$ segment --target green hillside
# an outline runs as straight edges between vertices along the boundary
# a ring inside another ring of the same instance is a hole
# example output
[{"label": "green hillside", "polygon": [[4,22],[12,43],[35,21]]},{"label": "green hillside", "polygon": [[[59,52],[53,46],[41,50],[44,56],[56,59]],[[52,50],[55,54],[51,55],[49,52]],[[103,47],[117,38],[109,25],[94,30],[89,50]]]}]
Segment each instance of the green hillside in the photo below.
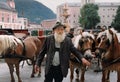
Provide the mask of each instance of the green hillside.
[{"label": "green hillside", "polygon": [[44,5],[43,4],[33,0],[15,0],[16,8],[16,9],[18,13],[19,18],[20,17],[24,17],[28,18],[31,22],[39,23],[43,20],[48,19],[52,19],[56,18],[56,16],[54,12]]}]

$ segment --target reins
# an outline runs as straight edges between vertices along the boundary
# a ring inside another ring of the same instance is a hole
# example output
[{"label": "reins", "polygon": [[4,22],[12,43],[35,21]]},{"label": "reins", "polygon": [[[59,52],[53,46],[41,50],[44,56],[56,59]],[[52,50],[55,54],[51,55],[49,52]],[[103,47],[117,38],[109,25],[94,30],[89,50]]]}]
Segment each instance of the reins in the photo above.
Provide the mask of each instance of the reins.
[{"label": "reins", "polygon": [[110,66],[116,63],[119,63],[120,61],[120,57],[116,58],[118,59],[115,59],[109,63],[107,63],[107,66],[106,66],[100,70],[96,72],[101,72],[105,70]]},{"label": "reins", "polygon": [[82,47],[83,50],[82,51],[83,53],[88,50],[92,50],[92,48],[88,48],[84,49]]}]

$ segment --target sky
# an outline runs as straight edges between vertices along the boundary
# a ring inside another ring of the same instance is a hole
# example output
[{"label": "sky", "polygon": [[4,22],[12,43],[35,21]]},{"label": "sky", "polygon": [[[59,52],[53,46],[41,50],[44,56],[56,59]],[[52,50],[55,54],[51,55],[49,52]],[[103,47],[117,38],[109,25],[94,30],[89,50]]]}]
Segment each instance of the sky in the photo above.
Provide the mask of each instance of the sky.
[{"label": "sky", "polygon": [[[71,2],[69,3],[74,2],[81,2],[81,0],[35,0],[39,2],[40,2],[49,8],[55,13],[56,13],[56,10],[57,6],[63,4],[61,3]],[[95,2],[120,2],[120,0],[95,0]]]}]

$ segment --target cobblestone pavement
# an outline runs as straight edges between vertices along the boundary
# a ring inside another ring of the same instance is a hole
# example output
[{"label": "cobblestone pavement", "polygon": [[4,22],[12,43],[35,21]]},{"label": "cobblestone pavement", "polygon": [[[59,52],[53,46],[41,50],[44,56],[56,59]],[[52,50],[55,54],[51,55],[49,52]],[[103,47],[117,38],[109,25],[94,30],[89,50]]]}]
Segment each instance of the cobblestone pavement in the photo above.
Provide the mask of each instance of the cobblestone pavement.
[{"label": "cobblestone pavement", "polygon": [[[21,77],[23,82],[44,82],[44,65],[42,68],[42,72],[41,77],[37,78],[39,77],[31,78],[30,79],[31,70],[32,72],[32,67],[27,65],[24,65],[23,69],[20,65],[20,69]],[[0,82],[10,82],[10,77],[9,70],[6,63],[0,63]],[[85,75],[85,80],[86,78],[85,82],[101,82],[101,73],[96,73],[92,71],[94,70],[88,70]],[[109,82],[117,82],[116,79],[116,72],[112,72],[110,76],[110,80],[112,80]],[[62,81],[65,82],[70,82],[70,74],[68,74],[68,76]],[[16,82],[17,82],[17,78],[15,74],[16,73],[14,73],[16,80]],[[75,80],[72,81],[75,82]]]}]

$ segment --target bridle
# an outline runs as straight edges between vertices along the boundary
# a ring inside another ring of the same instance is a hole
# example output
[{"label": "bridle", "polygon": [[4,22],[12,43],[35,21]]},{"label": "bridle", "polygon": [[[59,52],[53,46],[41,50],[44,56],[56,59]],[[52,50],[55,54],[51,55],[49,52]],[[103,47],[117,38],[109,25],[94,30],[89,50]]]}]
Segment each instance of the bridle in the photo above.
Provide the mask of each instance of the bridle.
[{"label": "bridle", "polygon": [[[90,37],[82,37],[83,38],[79,41],[79,45],[81,49],[80,49],[82,53],[83,53],[88,50],[92,50],[92,47],[84,48],[86,49],[83,48],[84,42],[86,40],[87,42],[89,38]],[[85,38],[85,40],[83,41],[84,38]]]},{"label": "bridle", "polygon": [[[106,69],[110,66],[116,63],[119,63],[120,61],[120,57],[118,57],[118,58],[110,60],[111,61],[107,60],[104,61],[103,59],[102,62],[103,62],[107,65],[102,69],[99,71],[104,71]],[[109,47],[107,48],[103,48],[97,47],[95,48],[99,50],[101,54],[104,53],[103,55],[105,55],[107,53],[107,49],[111,46],[112,46],[114,42],[113,39]]]}]

